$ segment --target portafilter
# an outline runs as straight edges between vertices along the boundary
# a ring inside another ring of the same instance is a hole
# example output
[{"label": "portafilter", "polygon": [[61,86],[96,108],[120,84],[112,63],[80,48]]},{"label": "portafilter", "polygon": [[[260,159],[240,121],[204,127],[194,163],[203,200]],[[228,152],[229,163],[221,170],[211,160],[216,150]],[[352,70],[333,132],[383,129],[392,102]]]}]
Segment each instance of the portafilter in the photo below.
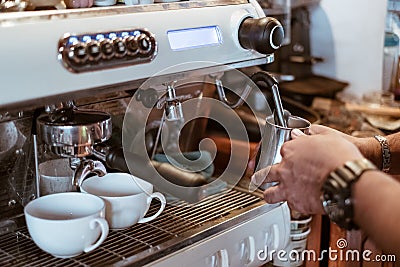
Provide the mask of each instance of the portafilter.
[{"label": "portafilter", "polygon": [[57,114],[44,114],[38,117],[37,122],[37,132],[39,140],[52,152],[62,157],[69,157],[80,158],[91,155],[93,150],[93,146],[106,141],[111,137],[112,131],[112,127],[111,116],[107,113],[99,111],[87,110],[81,110],[73,108],[60,111],[57,111]]},{"label": "portafilter", "polygon": [[[77,109],[75,106],[60,109],[41,115],[37,118],[37,133],[38,139],[45,149],[60,157],[66,158],[70,158],[70,167],[75,170],[71,181],[75,191],[79,191],[81,185],[84,179],[93,173],[103,177],[107,172],[103,163],[97,160],[85,159],[93,154],[93,147],[108,140],[112,134],[112,125],[111,116],[107,113],[99,111]],[[37,178],[40,182],[40,177]]]}]

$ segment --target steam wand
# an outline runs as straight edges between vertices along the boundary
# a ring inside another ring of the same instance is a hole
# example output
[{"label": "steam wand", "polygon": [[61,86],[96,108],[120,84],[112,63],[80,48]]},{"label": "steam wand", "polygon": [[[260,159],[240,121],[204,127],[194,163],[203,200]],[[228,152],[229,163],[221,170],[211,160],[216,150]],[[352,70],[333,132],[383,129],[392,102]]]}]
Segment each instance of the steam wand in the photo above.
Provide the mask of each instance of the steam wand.
[{"label": "steam wand", "polygon": [[247,98],[250,93],[251,89],[252,89],[251,86],[247,85],[241,94],[239,100],[235,103],[231,103],[226,96],[224,87],[221,78],[224,73],[218,73],[214,74],[209,75],[215,79],[215,84],[216,86],[219,99],[225,104],[229,106],[230,108],[234,109],[242,105]]},{"label": "steam wand", "polygon": [[178,123],[182,122],[184,118],[183,113],[181,102],[179,100],[176,95],[176,90],[174,86],[177,83],[174,81],[165,85],[167,86],[164,108],[164,110],[159,128],[157,134],[155,142],[151,156],[151,159],[153,159],[156,153],[157,148],[160,140],[162,129],[166,122]]},{"label": "steam wand", "polygon": [[267,87],[271,89],[274,103],[275,107],[275,123],[278,125],[286,128],[287,126],[287,119],[285,115],[286,113],[284,111],[279,92],[278,83],[276,79],[267,72],[265,71],[259,71],[252,75],[251,78],[252,79],[254,83],[262,82],[266,82]]}]

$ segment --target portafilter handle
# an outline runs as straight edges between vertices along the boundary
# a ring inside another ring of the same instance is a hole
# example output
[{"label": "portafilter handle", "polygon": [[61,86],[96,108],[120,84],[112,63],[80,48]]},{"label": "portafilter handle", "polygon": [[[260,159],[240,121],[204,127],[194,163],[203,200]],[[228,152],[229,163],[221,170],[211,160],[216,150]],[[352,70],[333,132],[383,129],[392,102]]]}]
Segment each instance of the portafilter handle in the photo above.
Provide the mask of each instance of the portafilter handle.
[{"label": "portafilter handle", "polygon": [[108,173],[107,172],[106,168],[102,162],[97,160],[86,159],[82,160],[75,170],[74,176],[72,182],[77,191],[80,191],[80,188],[84,180],[91,174],[96,174],[99,176],[103,176]]},{"label": "portafilter handle", "polygon": [[[151,169],[155,169],[159,175],[174,184],[182,186],[191,187],[201,186],[207,184],[206,178],[202,175],[198,173],[182,170],[170,164],[147,159],[137,154],[129,152],[124,152],[122,148],[112,148],[105,150],[104,156],[107,167],[118,170],[122,172],[129,173],[138,177],[147,178],[154,181],[157,177]],[[129,168],[127,162],[132,163],[129,165],[137,166],[137,168]]]},{"label": "portafilter handle", "polygon": [[245,18],[239,27],[239,42],[242,47],[247,49],[251,49],[256,51],[262,54],[271,54],[275,51],[280,48],[283,42],[284,38],[284,30],[280,22],[276,19],[272,17],[254,18],[249,17]]}]

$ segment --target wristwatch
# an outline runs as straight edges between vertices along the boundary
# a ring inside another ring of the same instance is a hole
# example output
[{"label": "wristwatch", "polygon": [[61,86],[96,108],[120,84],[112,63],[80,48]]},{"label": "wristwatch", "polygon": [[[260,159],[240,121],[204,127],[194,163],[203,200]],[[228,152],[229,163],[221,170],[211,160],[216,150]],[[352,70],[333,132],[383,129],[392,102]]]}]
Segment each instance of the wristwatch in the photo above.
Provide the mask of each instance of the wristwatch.
[{"label": "wristwatch", "polygon": [[331,221],[332,221],[342,228],[349,230],[358,229],[357,225],[353,221],[354,214],[352,194],[352,186],[360,177],[365,171],[372,170],[377,170],[377,167],[371,162],[364,158],[347,162],[330,173],[322,186],[322,191],[321,200],[325,211]]}]

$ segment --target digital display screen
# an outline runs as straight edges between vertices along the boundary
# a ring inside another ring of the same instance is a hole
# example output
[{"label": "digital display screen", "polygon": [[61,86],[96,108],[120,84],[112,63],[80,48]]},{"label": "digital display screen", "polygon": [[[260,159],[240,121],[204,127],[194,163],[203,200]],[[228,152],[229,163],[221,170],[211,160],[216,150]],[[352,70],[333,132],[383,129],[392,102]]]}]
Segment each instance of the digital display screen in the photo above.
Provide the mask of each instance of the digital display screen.
[{"label": "digital display screen", "polygon": [[169,43],[172,50],[176,51],[197,48],[206,46],[210,46],[222,44],[222,38],[220,30],[218,26],[208,26],[206,27],[192,28],[176,30],[171,30],[167,32]]}]

